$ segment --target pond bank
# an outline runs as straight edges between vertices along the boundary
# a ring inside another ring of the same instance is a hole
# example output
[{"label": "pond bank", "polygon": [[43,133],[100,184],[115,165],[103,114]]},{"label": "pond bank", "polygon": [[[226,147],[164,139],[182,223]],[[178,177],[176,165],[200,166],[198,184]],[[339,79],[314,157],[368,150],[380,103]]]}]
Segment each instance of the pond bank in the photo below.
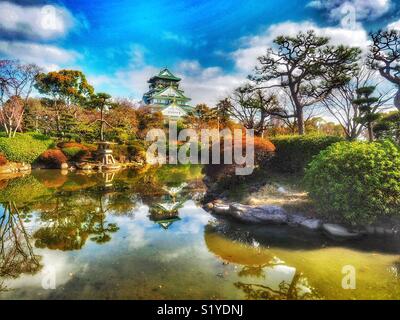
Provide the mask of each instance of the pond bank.
[{"label": "pond bank", "polygon": [[245,223],[262,224],[271,224],[286,225],[305,228],[312,231],[318,232],[322,232],[328,236],[338,240],[348,240],[360,238],[367,235],[390,236],[399,236],[399,225],[390,226],[378,224],[355,228],[342,225],[318,218],[313,218],[301,213],[293,213],[286,210],[283,207],[274,205],[264,205],[260,206],[248,205],[233,202],[229,203],[219,200],[205,204],[205,209],[217,215],[228,216]]},{"label": "pond bank", "polygon": [[302,178],[298,176],[284,175],[271,172],[261,172],[253,179],[231,185],[223,188],[206,177],[205,181],[209,191],[206,197],[204,208],[217,216],[228,216],[242,223],[263,225],[267,224],[286,225],[293,227],[298,227],[321,233],[336,240],[348,240],[357,239],[365,236],[392,237],[400,235],[400,220],[393,218],[382,219],[370,225],[347,225],[320,215],[302,185]]}]

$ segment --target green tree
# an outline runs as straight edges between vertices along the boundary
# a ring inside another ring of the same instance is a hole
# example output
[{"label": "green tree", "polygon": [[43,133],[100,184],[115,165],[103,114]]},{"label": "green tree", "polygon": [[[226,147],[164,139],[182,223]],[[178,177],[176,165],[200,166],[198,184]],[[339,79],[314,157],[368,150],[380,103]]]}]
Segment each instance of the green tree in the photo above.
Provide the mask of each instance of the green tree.
[{"label": "green tree", "polygon": [[400,31],[396,30],[389,30],[383,31],[381,30],[371,34],[372,42],[373,42],[370,49],[370,54],[369,58],[372,68],[378,70],[381,76],[396,86],[397,86],[398,90],[394,100],[395,107],[400,111]]},{"label": "green tree", "polygon": [[61,114],[66,107],[67,109],[73,105],[82,105],[86,103],[94,91],[93,87],[88,83],[85,76],[81,71],[73,70],[62,70],[46,73],[37,74],[35,87],[40,93],[51,97],[52,103],[52,108],[55,113],[56,129],[58,135],[62,135],[61,120]]},{"label": "green tree", "polygon": [[329,38],[317,36],[313,30],[306,33],[300,32],[296,37],[286,36],[280,36],[274,40],[277,49],[270,48],[265,55],[258,58],[259,64],[255,70],[255,75],[249,77],[255,81],[259,89],[276,88],[283,89],[289,96],[294,108],[294,114],[282,111],[280,117],[297,118],[298,134],[305,134],[304,115],[304,109],[322,101],[331,93],[333,89],[337,88],[348,82],[351,78],[354,72],[358,67],[357,62],[361,52],[359,48],[351,48],[344,46],[333,46],[329,44]]},{"label": "green tree", "polygon": [[208,128],[214,128],[218,126],[218,116],[216,110],[208,107],[206,104],[198,104],[194,109],[185,116],[184,115],[183,121],[185,125],[198,130]]},{"label": "green tree", "polygon": [[144,106],[140,108],[136,112],[138,124],[138,130],[137,134],[139,138],[145,138],[147,133],[150,129],[157,128],[164,128],[164,120],[163,116],[161,112],[152,112],[152,111],[148,106]]},{"label": "green tree", "polygon": [[232,117],[236,119],[247,129],[253,129],[256,136],[262,136],[263,133],[269,125],[270,116],[280,110],[277,97],[273,94],[268,94],[264,91],[259,89],[254,89],[254,87],[246,85],[235,89],[232,94],[224,104],[225,112],[229,112]]},{"label": "green tree", "polygon": [[219,101],[216,106],[217,111],[218,121],[219,126],[223,128],[228,126],[230,123],[230,111],[231,105],[228,98],[226,98]]},{"label": "green tree", "polygon": [[381,115],[381,117],[375,124],[373,129],[375,134],[378,139],[383,139],[388,138],[394,141],[400,146],[400,111],[394,111],[386,114]]},{"label": "green tree", "polygon": [[367,86],[369,87],[364,87],[358,88],[356,92],[358,97],[354,100],[353,99],[353,104],[359,106],[360,116],[355,120],[367,128],[368,132],[368,138],[371,143],[374,140],[373,123],[379,119],[379,113],[376,112],[375,104],[379,101],[379,98],[372,96],[376,88],[377,87],[371,86]]},{"label": "green tree", "polygon": [[104,141],[104,135],[105,125],[112,126],[106,121],[105,116],[105,111],[111,108],[112,106],[112,102],[110,101],[111,97],[109,94],[105,93],[99,93],[92,95],[89,104],[90,107],[99,111],[100,113],[100,119],[95,120],[99,120],[100,122],[100,141]]}]

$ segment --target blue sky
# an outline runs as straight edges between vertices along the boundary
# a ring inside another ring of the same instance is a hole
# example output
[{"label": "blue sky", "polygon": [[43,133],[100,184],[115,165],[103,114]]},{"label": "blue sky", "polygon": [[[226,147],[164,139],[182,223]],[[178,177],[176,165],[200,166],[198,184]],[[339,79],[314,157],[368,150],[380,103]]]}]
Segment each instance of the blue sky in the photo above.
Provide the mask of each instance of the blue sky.
[{"label": "blue sky", "polygon": [[117,96],[139,99],[146,89],[146,79],[162,67],[166,66],[183,78],[182,85],[194,103],[205,102],[212,104],[242,82],[251,71],[256,62],[256,58],[270,46],[274,37],[282,33],[293,34],[299,31],[312,28],[324,35],[330,36],[334,42],[366,47],[368,30],[390,26],[400,28],[400,6],[396,0],[350,0],[346,3],[356,8],[354,21],[349,25],[346,17],[353,18],[344,0],[311,0],[287,0],[283,1],[269,0],[238,0],[228,1],[206,0],[202,1],[162,0],[95,0],[23,1],[0,1],[0,57],[5,58],[17,58],[23,61],[36,63],[48,70],[63,68],[74,68],[83,70],[98,91],[105,91]]}]

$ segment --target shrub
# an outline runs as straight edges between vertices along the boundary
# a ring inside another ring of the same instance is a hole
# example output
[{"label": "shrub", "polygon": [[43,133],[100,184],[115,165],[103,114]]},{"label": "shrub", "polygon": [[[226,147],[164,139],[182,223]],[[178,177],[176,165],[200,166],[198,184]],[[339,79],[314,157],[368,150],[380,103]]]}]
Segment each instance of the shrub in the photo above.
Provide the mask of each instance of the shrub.
[{"label": "shrub", "polygon": [[[230,187],[235,185],[239,180],[243,180],[248,176],[240,176],[236,175],[236,167],[242,167],[245,165],[231,164],[224,164],[224,143],[222,140],[220,148],[220,154],[221,164],[212,164],[212,160],[210,157],[209,162],[210,164],[205,166],[204,172],[211,180],[217,182],[222,186]],[[275,146],[268,139],[264,139],[259,137],[254,137],[254,163],[255,167],[262,167],[270,160],[273,155],[275,151]],[[246,139],[243,135],[242,140],[242,149],[238,151],[240,151],[242,155],[245,155],[247,151],[246,148]],[[235,150],[234,148],[238,148],[236,143],[231,148],[232,155]],[[234,156],[231,157],[234,163]],[[210,156],[213,154],[210,152]],[[249,175],[250,177],[253,175]]]},{"label": "shrub", "polygon": [[53,140],[46,136],[38,133],[17,133],[15,137],[9,138],[4,136],[0,136],[0,152],[10,161],[19,162],[32,163],[46,150],[54,145]]},{"label": "shrub", "polygon": [[58,144],[57,142],[57,147],[61,148],[59,149],[68,148],[78,148],[84,150],[89,150],[89,147],[85,146],[85,145],[78,142],[59,142]]},{"label": "shrub", "polygon": [[7,160],[5,156],[2,154],[0,154],[0,166],[7,164]]},{"label": "shrub", "polygon": [[39,159],[40,163],[42,163],[46,165],[51,168],[60,168],[61,164],[67,162],[67,158],[66,157],[62,151],[58,149],[49,149],[44,152],[44,153],[40,155]]},{"label": "shrub", "polygon": [[343,141],[343,138],[336,136],[308,135],[302,136],[281,136],[270,139],[276,148],[275,156],[272,161],[271,164],[273,168],[281,172],[292,173],[303,173],[306,166],[312,161],[313,157],[319,154],[320,152],[336,142]]},{"label": "shrub", "polygon": [[61,142],[57,144],[57,145],[67,157],[69,161],[80,161],[85,157],[90,155],[93,148],[82,144],[77,142]]},{"label": "shrub", "polygon": [[394,144],[388,141],[371,143],[361,142],[341,142],[333,145],[319,154],[308,166],[304,179],[306,187],[311,197],[315,202],[320,213],[334,219],[354,224],[369,223],[381,216],[400,215],[400,151]]},{"label": "shrub", "polygon": [[268,161],[269,161],[276,150],[275,146],[270,140],[258,137],[254,137],[254,144],[255,160],[255,164],[259,166],[265,166]]},{"label": "shrub", "polygon": [[84,150],[78,147],[66,147],[68,148],[63,148],[62,151],[66,157],[70,160],[78,160],[88,153],[88,151],[86,150]]}]

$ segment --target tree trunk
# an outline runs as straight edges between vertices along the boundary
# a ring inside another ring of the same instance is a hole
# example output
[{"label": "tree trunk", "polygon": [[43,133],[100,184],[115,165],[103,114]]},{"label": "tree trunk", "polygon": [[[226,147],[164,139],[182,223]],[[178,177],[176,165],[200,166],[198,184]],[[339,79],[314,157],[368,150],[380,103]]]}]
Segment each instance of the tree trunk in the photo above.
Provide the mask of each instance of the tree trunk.
[{"label": "tree trunk", "polygon": [[305,129],[304,118],[303,109],[301,107],[297,107],[297,118],[298,134],[300,135],[304,135],[305,133]]},{"label": "tree trunk", "polygon": [[60,119],[60,114],[57,104],[56,100],[54,103],[54,109],[56,113],[56,127],[57,133],[60,137],[61,136]]},{"label": "tree trunk", "polygon": [[370,142],[373,142],[374,140],[374,136],[372,123],[370,121],[368,124],[368,137]]},{"label": "tree trunk", "polygon": [[101,121],[100,136],[100,141],[104,141],[104,123],[103,108],[101,108]]},{"label": "tree trunk", "polygon": [[397,93],[394,99],[394,104],[395,106],[398,110],[400,113],[400,85],[397,92]]}]

